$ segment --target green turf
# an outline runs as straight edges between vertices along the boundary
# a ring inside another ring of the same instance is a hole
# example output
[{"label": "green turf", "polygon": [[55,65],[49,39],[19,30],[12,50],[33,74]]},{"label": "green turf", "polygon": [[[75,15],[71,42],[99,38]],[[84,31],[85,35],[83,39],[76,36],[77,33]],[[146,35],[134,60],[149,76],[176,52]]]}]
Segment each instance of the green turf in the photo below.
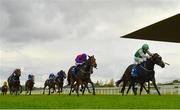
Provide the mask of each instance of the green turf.
[{"label": "green turf", "polygon": [[132,108],[141,109],[139,108],[145,109],[149,108],[154,109],[158,108],[159,109],[180,109],[180,96],[176,95],[166,95],[162,96],[152,95],[134,96],[130,96],[110,95],[97,95],[93,96],[91,95],[79,96],[79,97],[75,95],[71,96],[65,95],[50,95],[52,96],[44,95],[36,95],[28,96],[24,95],[16,96],[6,95],[8,96],[0,96],[0,108],[9,108],[18,109],[22,108],[26,109],[33,108],[58,108],[79,109],[81,108],[86,109],[84,108],[91,109],[105,109],[103,108],[109,109],[124,108],[129,109],[127,108]]}]

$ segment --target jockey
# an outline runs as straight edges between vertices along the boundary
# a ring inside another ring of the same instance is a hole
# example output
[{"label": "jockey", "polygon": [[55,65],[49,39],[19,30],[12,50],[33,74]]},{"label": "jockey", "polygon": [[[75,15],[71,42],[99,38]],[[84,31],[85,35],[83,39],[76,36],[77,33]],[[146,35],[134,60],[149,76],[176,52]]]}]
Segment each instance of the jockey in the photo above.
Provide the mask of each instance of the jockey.
[{"label": "jockey", "polygon": [[80,66],[84,64],[87,59],[87,54],[84,53],[79,55],[75,58],[75,63],[76,67],[75,70],[75,74],[76,74]]},{"label": "jockey", "polygon": [[[141,48],[137,50],[134,56],[135,64],[141,64],[142,63],[151,57],[153,55],[149,52],[149,48],[148,44],[143,44],[143,46]],[[146,55],[147,52],[148,55]]]},{"label": "jockey", "polygon": [[28,80],[33,80],[33,75],[31,74],[28,75]]},{"label": "jockey", "polygon": [[3,86],[7,86],[7,81],[4,81],[3,84]]},{"label": "jockey", "polygon": [[51,73],[49,76],[49,80],[55,80],[55,79],[56,75],[55,77],[54,73]]},{"label": "jockey", "polygon": [[[137,50],[134,56],[135,64],[138,65],[142,63],[148,59],[151,58],[152,55],[149,51],[149,45],[147,44],[143,44],[143,46],[139,49]],[[131,75],[134,77],[137,77],[137,73],[138,75],[137,70],[135,65],[132,69]],[[134,84],[136,91],[138,87],[137,83],[136,82],[135,85]],[[146,55],[147,52],[148,55]]]},{"label": "jockey", "polygon": [[79,55],[78,55],[75,60],[75,64],[78,65],[82,65],[87,59],[87,55],[84,53]]}]

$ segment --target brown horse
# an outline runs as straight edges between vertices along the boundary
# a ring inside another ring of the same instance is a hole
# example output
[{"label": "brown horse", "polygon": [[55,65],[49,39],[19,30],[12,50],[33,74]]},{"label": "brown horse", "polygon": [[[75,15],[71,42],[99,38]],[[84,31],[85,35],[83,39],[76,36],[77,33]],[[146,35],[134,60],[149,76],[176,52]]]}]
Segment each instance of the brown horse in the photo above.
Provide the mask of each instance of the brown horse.
[{"label": "brown horse", "polygon": [[[90,76],[91,73],[92,75],[92,70],[93,66],[95,68],[97,67],[96,60],[94,56],[88,56],[88,58],[83,65],[80,66],[77,72],[77,74],[74,74],[74,68],[76,68],[76,66],[73,66],[69,69],[68,74],[67,80],[69,85],[71,86],[69,95],[71,95],[72,89],[72,88],[76,88],[75,89],[78,97],[79,95],[79,87],[81,84],[81,87],[83,87],[85,83],[86,81],[86,83],[88,82],[92,84],[93,90],[93,94],[95,94],[95,91],[94,84],[91,79]],[[75,83],[76,81],[76,85]]]},{"label": "brown horse", "polygon": [[5,83],[2,87],[2,89],[1,87],[2,95],[6,95],[8,90],[7,82],[5,82]]},{"label": "brown horse", "polygon": [[22,91],[22,85],[21,87],[19,78],[21,75],[21,69],[15,69],[13,73],[8,77],[8,82],[10,94],[11,94],[15,93],[16,96],[20,90],[20,94]]},{"label": "brown horse", "polygon": [[129,66],[128,66],[123,75],[121,79],[116,82],[117,87],[121,82],[123,82],[123,86],[121,90],[122,95],[124,95],[125,86],[126,86],[128,82],[130,83],[130,87],[128,89],[127,94],[129,90],[132,86],[133,87],[133,91],[136,96],[136,90],[134,86],[135,83],[139,83],[141,86],[140,91],[140,95],[141,93],[143,88],[145,88],[144,85],[145,81],[146,82],[152,81],[153,84],[159,95],[160,95],[160,93],[157,87],[155,79],[155,73],[154,68],[155,64],[158,65],[163,68],[165,67],[165,63],[163,61],[161,56],[160,56],[156,53],[154,54],[153,54],[151,58],[146,61],[145,64],[147,66],[143,67],[142,65],[138,65],[137,67],[138,71],[138,75],[137,77],[133,77],[131,76],[131,72],[132,68],[136,65],[132,64]]},{"label": "brown horse", "polygon": [[26,94],[30,93],[28,94],[31,95],[31,91],[32,91],[35,83],[34,82],[34,75],[32,75],[32,79],[30,79],[26,81],[25,86]]}]

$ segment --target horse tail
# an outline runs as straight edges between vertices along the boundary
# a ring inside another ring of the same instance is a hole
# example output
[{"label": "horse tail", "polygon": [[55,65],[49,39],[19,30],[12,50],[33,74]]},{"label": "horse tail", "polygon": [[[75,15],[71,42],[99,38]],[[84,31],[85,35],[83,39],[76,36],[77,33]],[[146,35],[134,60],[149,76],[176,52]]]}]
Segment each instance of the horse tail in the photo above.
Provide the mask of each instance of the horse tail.
[{"label": "horse tail", "polygon": [[124,81],[128,81],[130,79],[131,75],[130,75],[132,67],[135,65],[133,64],[131,65],[129,65],[126,69],[121,79],[117,81],[116,82],[116,86],[118,87],[121,82]]},{"label": "horse tail", "polygon": [[122,81],[122,79],[121,79],[117,81],[116,82],[116,83],[117,88]]}]

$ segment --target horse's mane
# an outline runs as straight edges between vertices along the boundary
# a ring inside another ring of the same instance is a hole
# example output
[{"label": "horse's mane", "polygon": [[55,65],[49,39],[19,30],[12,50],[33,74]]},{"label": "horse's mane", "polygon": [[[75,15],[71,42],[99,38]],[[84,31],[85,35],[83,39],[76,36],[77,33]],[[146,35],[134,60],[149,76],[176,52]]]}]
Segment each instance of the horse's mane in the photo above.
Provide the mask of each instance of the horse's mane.
[{"label": "horse's mane", "polygon": [[153,53],[153,56],[159,56],[159,54],[157,53]]}]

